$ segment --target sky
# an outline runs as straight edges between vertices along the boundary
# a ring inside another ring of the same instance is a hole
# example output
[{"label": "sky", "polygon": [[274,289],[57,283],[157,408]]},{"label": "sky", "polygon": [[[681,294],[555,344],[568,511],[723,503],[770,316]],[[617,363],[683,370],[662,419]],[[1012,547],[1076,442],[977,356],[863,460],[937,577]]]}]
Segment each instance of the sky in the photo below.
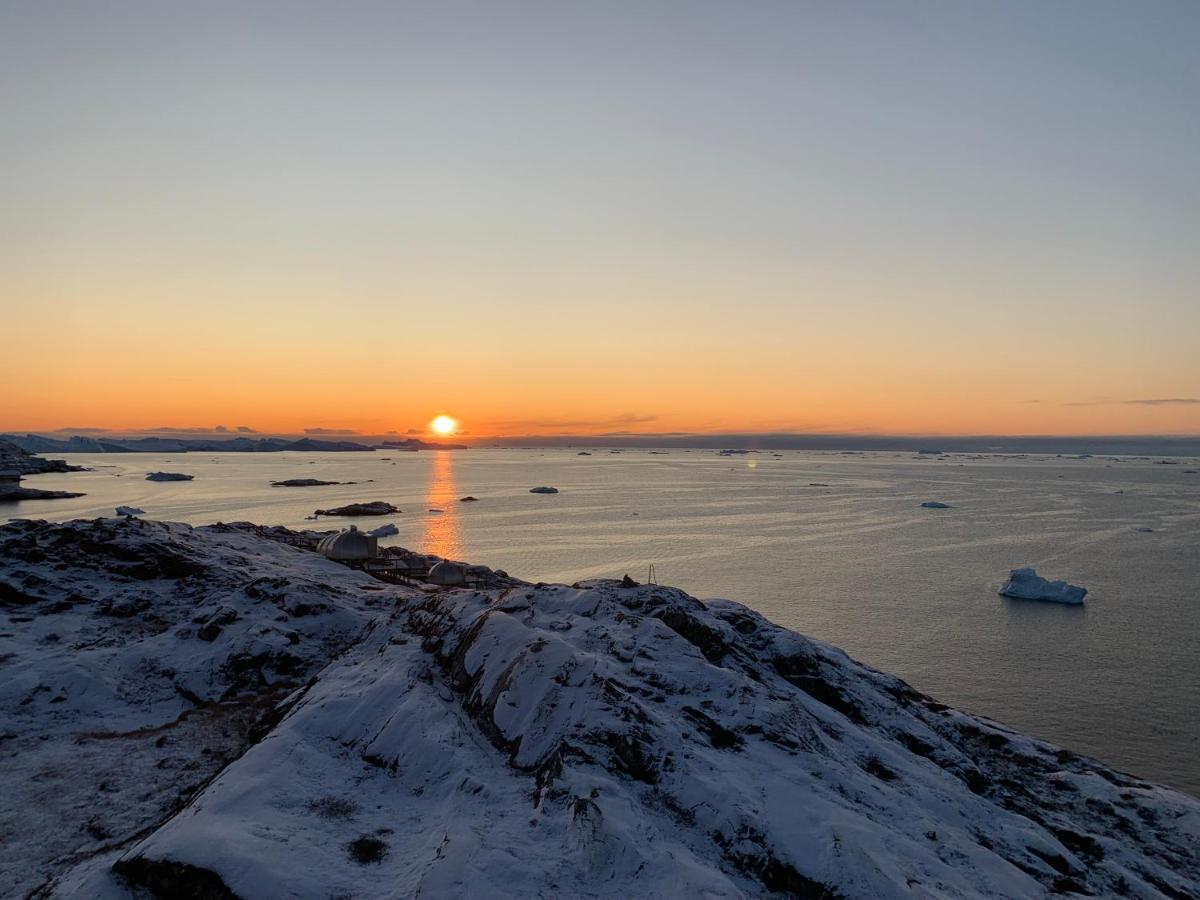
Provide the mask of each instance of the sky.
[{"label": "sky", "polygon": [[472,435],[687,431],[984,434],[1200,434],[1200,3],[1182,2],[654,2],[49,3],[0,1],[0,431],[242,424],[263,432],[406,431],[448,412]]}]

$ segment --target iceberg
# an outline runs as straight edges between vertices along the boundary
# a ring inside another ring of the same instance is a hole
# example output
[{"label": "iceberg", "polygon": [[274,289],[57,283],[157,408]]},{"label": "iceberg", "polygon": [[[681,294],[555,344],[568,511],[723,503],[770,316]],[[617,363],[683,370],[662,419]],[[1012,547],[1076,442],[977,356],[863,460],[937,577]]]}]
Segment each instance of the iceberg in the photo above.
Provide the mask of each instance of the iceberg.
[{"label": "iceberg", "polygon": [[1037,600],[1075,605],[1081,605],[1088,592],[1086,588],[1069,584],[1063,580],[1050,581],[1037,575],[1033,567],[1022,567],[1011,570],[1009,579],[1001,588],[999,594],[1011,598]]}]

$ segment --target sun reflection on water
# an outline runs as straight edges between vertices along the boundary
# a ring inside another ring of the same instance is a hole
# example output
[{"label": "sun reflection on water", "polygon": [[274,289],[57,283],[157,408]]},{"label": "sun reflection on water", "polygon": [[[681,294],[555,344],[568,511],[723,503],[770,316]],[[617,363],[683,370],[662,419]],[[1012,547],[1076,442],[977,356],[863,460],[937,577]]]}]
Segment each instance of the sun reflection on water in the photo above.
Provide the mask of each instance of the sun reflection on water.
[{"label": "sun reflection on water", "polygon": [[453,559],[461,559],[463,554],[461,527],[458,512],[458,499],[453,466],[453,451],[435,451],[426,498],[426,509],[438,509],[440,513],[425,511],[424,516],[424,526],[420,548],[422,552]]}]

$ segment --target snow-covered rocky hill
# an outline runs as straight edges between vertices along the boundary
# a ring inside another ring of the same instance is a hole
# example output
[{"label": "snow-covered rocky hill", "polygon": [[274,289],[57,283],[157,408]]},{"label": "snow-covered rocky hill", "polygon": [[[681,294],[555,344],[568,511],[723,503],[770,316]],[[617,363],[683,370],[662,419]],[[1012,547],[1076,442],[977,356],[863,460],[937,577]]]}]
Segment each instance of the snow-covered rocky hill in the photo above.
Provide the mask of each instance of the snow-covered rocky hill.
[{"label": "snow-covered rocky hill", "polygon": [[1200,801],[942,705],[825,644],[783,629],[736,602],[701,602],[671,588],[596,581],[569,586],[519,584],[491,591],[394,587],[251,529],[109,519],[61,524],[19,521],[0,527],[0,888],[2,896],[273,898],[390,897],[1034,897],[1057,895],[1192,898],[1200,881]]}]

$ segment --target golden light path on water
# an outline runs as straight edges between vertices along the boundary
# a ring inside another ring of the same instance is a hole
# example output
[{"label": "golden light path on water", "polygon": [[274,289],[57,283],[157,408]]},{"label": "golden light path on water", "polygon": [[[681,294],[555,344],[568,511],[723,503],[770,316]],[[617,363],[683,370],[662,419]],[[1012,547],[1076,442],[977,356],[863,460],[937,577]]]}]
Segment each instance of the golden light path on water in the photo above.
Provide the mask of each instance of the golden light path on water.
[{"label": "golden light path on water", "polygon": [[[453,451],[434,451],[432,467],[426,498],[426,509],[420,548],[422,552],[452,559],[461,559],[463,554],[461,527],[458,512],[458,498],[454,474]],[[432,513],[428,510],[441,510]]]}]

